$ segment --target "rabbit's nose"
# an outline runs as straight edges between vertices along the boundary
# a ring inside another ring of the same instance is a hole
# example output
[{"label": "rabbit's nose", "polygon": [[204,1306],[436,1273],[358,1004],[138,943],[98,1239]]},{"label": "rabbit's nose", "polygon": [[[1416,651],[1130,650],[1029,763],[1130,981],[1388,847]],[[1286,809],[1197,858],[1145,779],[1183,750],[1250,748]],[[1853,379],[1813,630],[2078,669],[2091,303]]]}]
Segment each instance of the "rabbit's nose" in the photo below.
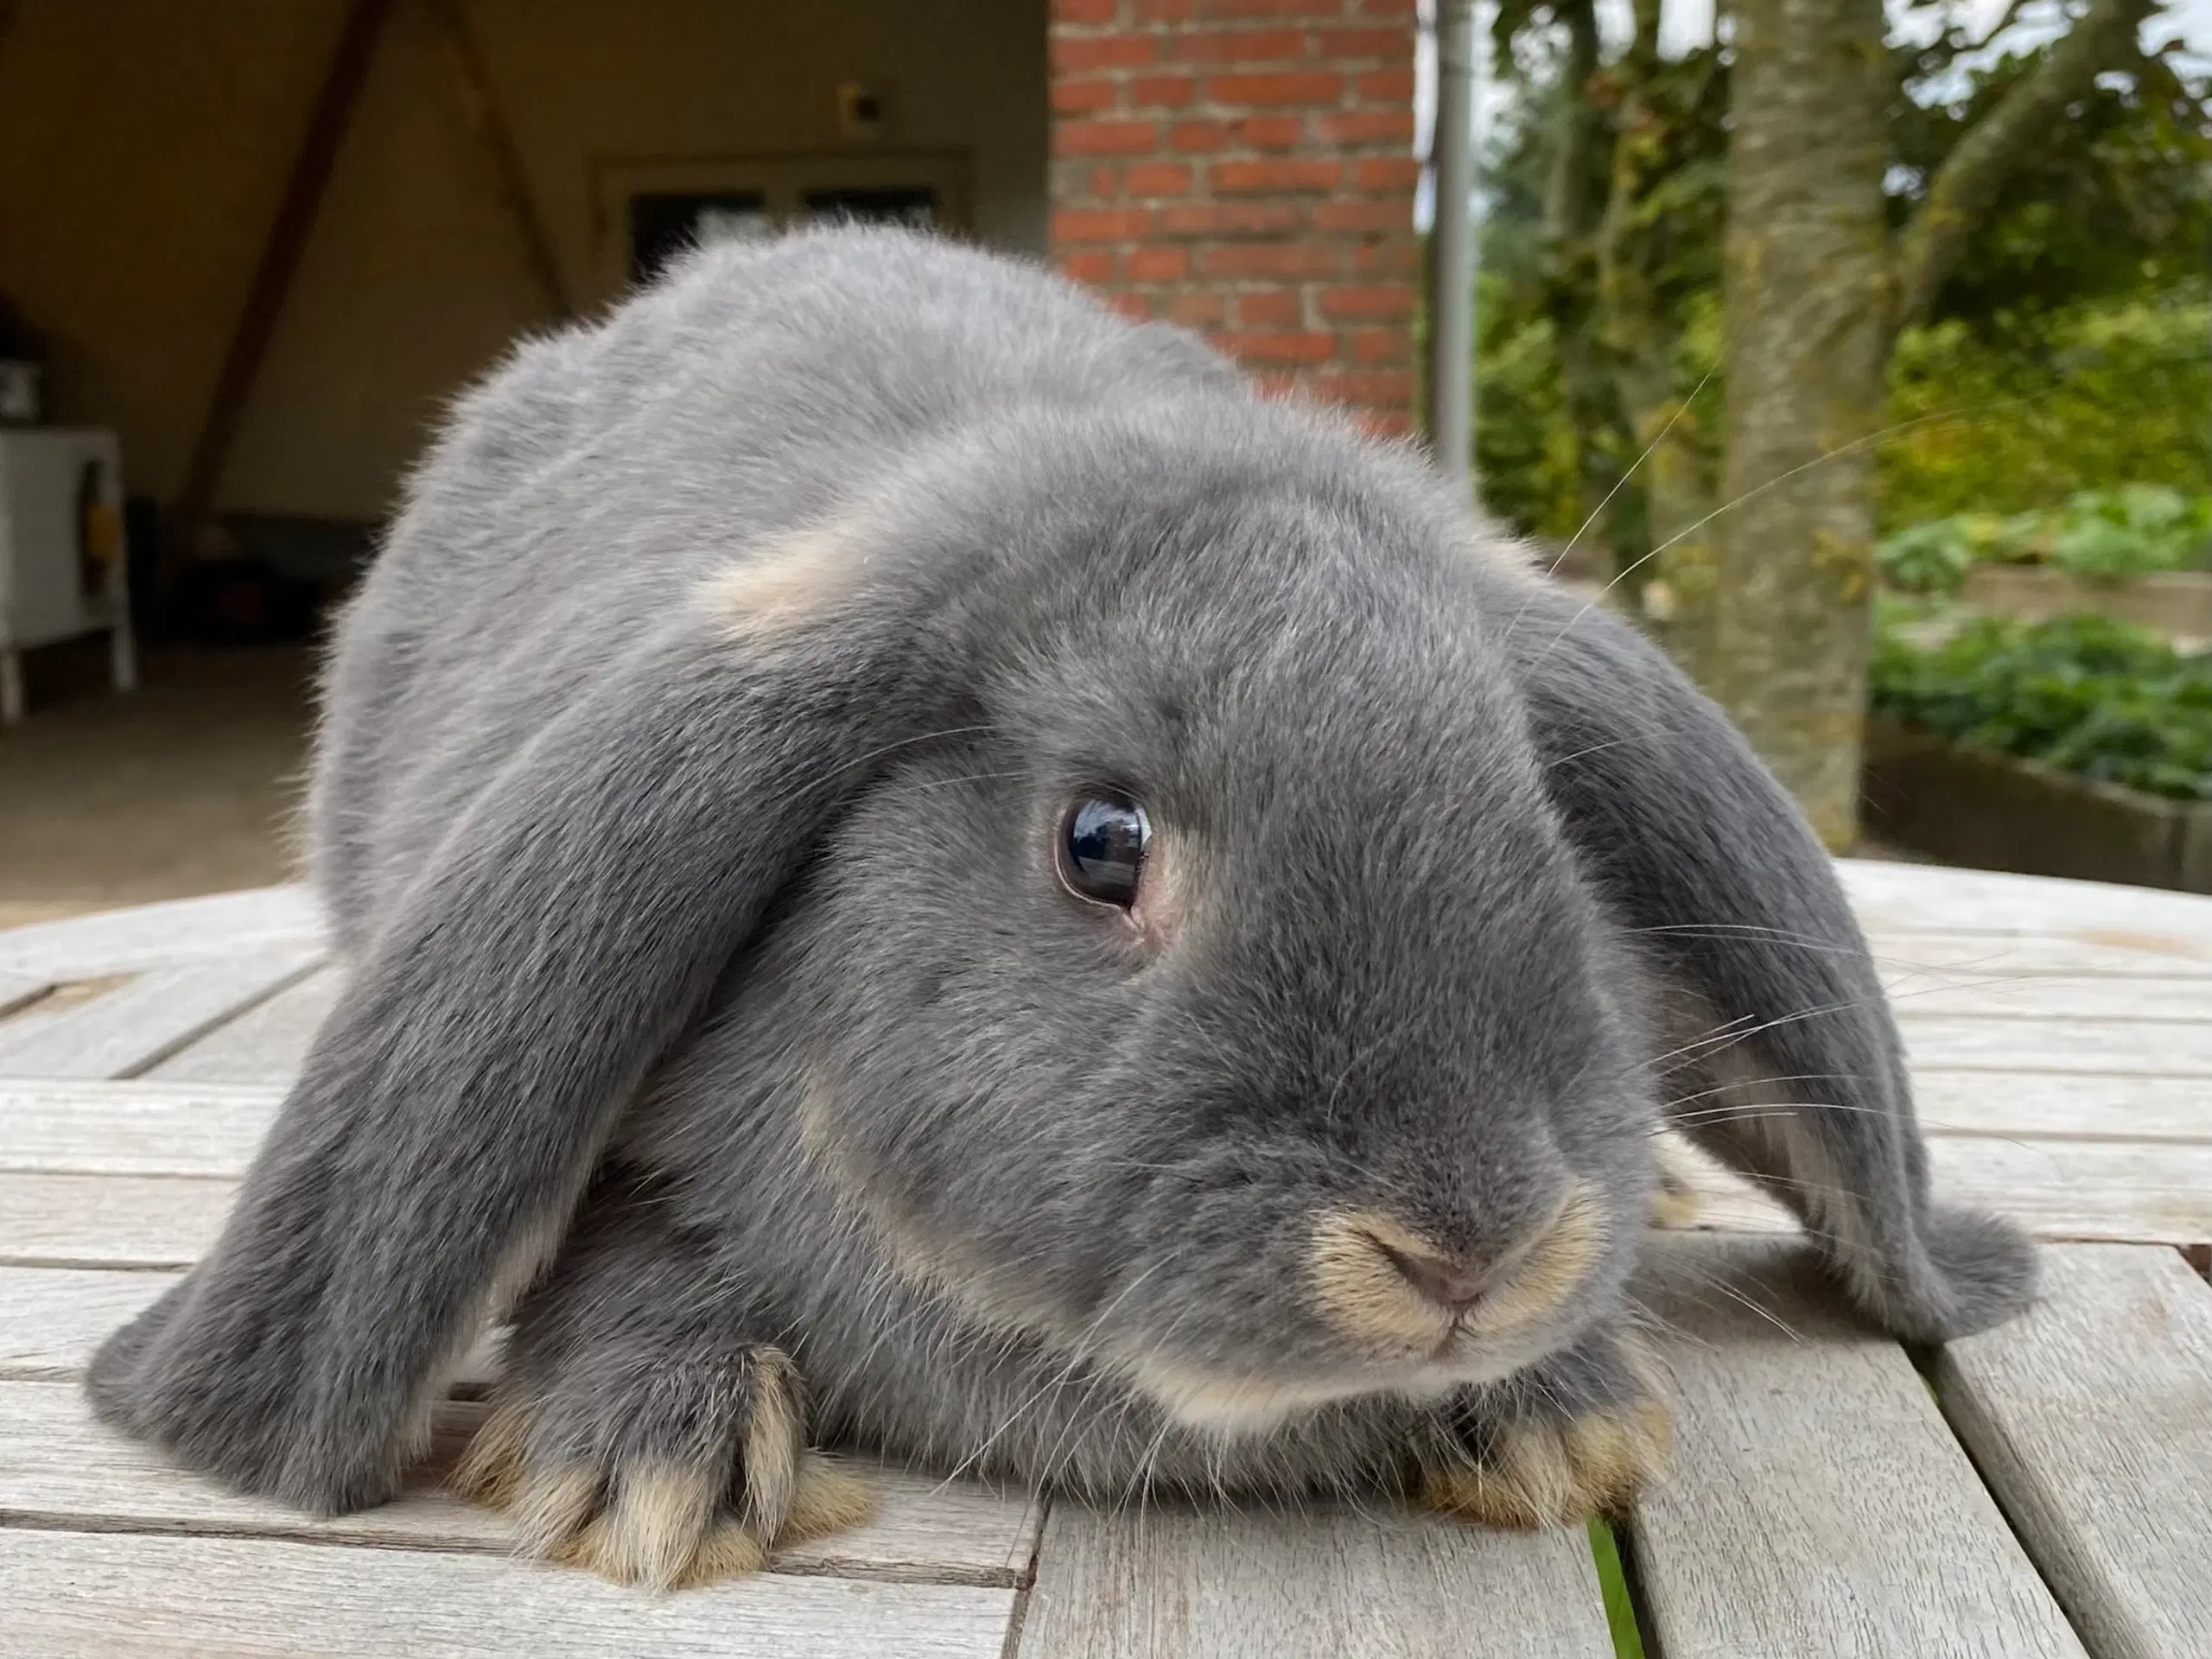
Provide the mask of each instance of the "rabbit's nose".
[{"label": "rabbit's nose", "polygon": [[1465,1311],[1479,1300],[1487,1284],[1487,1274],[1459,1257],[1406,1250],[1387,1245],[1383,1248],[1400,1273],[1425,1296],[1455,1313]]}]

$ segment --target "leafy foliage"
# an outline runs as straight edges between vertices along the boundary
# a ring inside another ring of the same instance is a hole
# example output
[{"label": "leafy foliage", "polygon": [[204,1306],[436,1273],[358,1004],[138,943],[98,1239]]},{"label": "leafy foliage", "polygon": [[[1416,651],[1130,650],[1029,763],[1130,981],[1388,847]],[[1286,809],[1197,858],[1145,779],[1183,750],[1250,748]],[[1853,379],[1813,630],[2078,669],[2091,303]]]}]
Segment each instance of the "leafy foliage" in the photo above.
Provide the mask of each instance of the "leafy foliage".
[{"label": "leafy foliage", "polygon": [[2033,759],[2075,773],[2177,799],[2212,801],[2212,653],[2183,654],[2157,634],[2097,615],[2077,615],[2034,626],[1993,617],[1975,620],[1934,647],[1916,645],[1891,615],[1878,628],[1870,675],[1873,707],[1905,722],[1962,743]]},{"label": "leafy foliage", "polygon": [[1941,594],[1955,592],[1975,563],[1996,562],[2046,563],[2091,580],[2118,580],[2158,572],[2203,568],[2212,561],[2212,493],[2190,497],[2166,486],[2135,484],[2113,490],[2077,492],[2061,509],[2012,514],[1966,512],[1912,524],[1882,539],[1876,551],[1889,585],[1905,593]]}]

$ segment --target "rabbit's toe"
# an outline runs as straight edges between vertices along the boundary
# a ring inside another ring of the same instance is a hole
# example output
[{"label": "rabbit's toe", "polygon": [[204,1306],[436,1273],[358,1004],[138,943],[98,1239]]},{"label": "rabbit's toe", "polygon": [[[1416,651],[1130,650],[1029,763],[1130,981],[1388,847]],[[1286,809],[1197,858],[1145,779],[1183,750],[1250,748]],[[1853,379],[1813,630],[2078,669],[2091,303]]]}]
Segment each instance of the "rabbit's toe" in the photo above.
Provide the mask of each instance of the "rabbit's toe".
[{"label": "rabbit's toe", "polygon": [[1494,1526],[1527,1529],[1562,1523],[1620,1510],[1664,1467],[1672,1436],[1668,1413],[1659,1402],[1648,1397],[1570,1417],[1529,1416],[1498,1425],[1478,1453],[1424,1470],[1418,1497],[1424,1506],[1466,1520]]},{"label": "rabbit's toe", "polygon": [[521,1552],[585,1568],[621,1583],[667,1588],[738,1575],[760,1568],[772,1548],[859,1522],[871,1506],[865,1484],[804,1447],[804,1407],[795,1371],[780,1350],[756,1345],[731,1363],[663,1370],[633,1393],[582,1389],[533,1401],[509,1389],[449,1478],[461,1495],[510,1513]]}]

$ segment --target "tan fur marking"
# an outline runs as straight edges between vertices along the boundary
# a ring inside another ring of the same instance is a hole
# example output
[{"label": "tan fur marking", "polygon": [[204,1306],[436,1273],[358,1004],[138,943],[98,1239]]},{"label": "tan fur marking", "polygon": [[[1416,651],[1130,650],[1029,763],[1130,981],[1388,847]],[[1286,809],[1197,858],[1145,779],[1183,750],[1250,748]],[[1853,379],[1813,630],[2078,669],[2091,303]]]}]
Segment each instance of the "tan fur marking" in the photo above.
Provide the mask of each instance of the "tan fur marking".
[{"label": "tan fur marking", "polygon": [[709,579],[705,590],[706,603],[737,640],[749,645],[768,641],[823,612],[843,589],[856,560],[851,532],[840,526],[822,526],[796,531],[752,550]]},{"label": "tan fur marking", "polygon": [[1438,1254],[1434,1243],[1381,1211],[1360,1210],[1325,1211],[1316,1222],[1307,1254],[1309,1286],[1323,1314],[1347,1336],[1388,1347],[1431,1347],[1441,1341],[1452,1325],[1451,1315],[1421,1294],[1395,1267],[1387,1251],[1418,1255]]},{"label": "tan fur marking", "polygon": [[804,1411],[796,1374],[788,1358],[775,1348],[760,1348],[753,1354],[753,1400],[744,1447],[746,1487],[745,1519],[749,1528],[765,1538],[772,1539],[782,1530],[791,1512],[797,1491],[798,1460],[804,1446]]},{"label": "tan fur marking", "polygon": [[520,1553],[557,1560],[564,1545],[585,1522],[597,1503],[601,1484],[600,1471],[592,1465],[576,1463],[525,1478],[511,1509]]},{"label": "tan fur marking", "polygon": [[737,1522],[726,1521],[714,1527],[701,1543],[679,1581],[686,1588],[752,1574],[766,1566],[767,1552],[759,1539]]},{"label": "tan fur marking", "polygon": [[1649,1206],[1649,1225],[1662,1228],[1688,1228],[1694,1225],[1704,1207],[1692,1172],[1690,1150],[1663,1136],[1656,1145],[1657,1179]]},{"label": "tan fur marking", "polygon": [[1425,1471],[1418,1497],[1425,1506],[1484,1525],[1518,1529],[1563,1524],[1596,1514],[1618,1512],[1665,1468],[1671,1444],[1671,1427],[1664,1409],[1656,1401],[1643,1399],[1612,1412],[1587,1415],[1562,1424],[1541,1420],[1516,1424],[1508,1433],[1502,1448],[1492,1464],[1459,1463]]},{"label": "tan fur marking", "polygon": [[1607,1233],[1602,1205],[1588,1185],[1578,1181],[1569,1189],[1554,1217],[1525,1249],[1519,1262],[1503,1274],[1499,1287],[1477,1304],[1467,1321],[1467,1329],[1479,1336],[1497,1335],[1520,1329],[1550,1315],[1563,1305],[1602,1259]]},{"label": "tan fur marking", "polygon": [[815,1539],[862,1524],[872,1517],[875,1508],[875,1493],[865,1480],[830,1458],[809,1452],[800,1458],[796,1494],[785,1525],[774,1540],[779,1545]]},{"label": "tan fur marking", "polygon": [[531,1414],[523,1405],[511,1402],[497,1406],[475,1433],[463,1454],[446,1478],[448,1487],[465,1499],[496,1510],[506,1510],[515,1502],[524,1471]]},{"label": "tan fur marking", "polygon": [[589,1551],[594,1569],[621,1583],[645,1583],[666,1589],[677,1583],[714,1523],[718,1499],[717,1482],[700,1468],[660,1464],[625,1471],[615,1504],[595,1518],[578,1539],[576,1548]]}]

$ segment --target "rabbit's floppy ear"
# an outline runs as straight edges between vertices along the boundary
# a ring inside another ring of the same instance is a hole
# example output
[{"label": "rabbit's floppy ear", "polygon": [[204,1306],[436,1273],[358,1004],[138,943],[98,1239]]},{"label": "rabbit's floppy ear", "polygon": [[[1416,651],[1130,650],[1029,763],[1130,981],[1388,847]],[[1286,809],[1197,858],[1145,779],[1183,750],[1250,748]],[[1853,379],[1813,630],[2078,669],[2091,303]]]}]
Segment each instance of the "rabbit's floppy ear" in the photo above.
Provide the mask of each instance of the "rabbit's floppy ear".
[{"label": "rabbit's floppy ear", "polygon": [[1497,594],[1494,632],[1522,688],[1533,738],[1567,833],[1609,907],[1666,980],[1665,992],[1689,1018],[1656,1064],[1674,1121],[1707,1149],[1758,1179],[1798,1214],[1843,1284],[1869,1314],[1905,1338],[1936,1341],[1991,1325],[2023,1307],[2032,1292],[2033,1259],[2022,1236],[1995,1217],[1934,1205],[1898,1038],[1870,957],[1829,860],[1789,798],[1715,706],[1635,629],[1563,590],[1514,586]]},{"label": "rabbit's floppy ear", "polygon": [[613,1122],[649,1067],[678,1034],[875,754],[926,716],[914,610],[872,594],[813,616],[823,572],[801,553],[737,566],[721,587],[639,642],[524,747],[479,795],[365,951],[252,1167],[219,1242],[188,1278],[101,1350],[90,1383],[100,1414],[232,1484],[328,1512],[385,1496],[423,1428],[441,1375],[489,1308],[534,1271],[559,1236]]}]

